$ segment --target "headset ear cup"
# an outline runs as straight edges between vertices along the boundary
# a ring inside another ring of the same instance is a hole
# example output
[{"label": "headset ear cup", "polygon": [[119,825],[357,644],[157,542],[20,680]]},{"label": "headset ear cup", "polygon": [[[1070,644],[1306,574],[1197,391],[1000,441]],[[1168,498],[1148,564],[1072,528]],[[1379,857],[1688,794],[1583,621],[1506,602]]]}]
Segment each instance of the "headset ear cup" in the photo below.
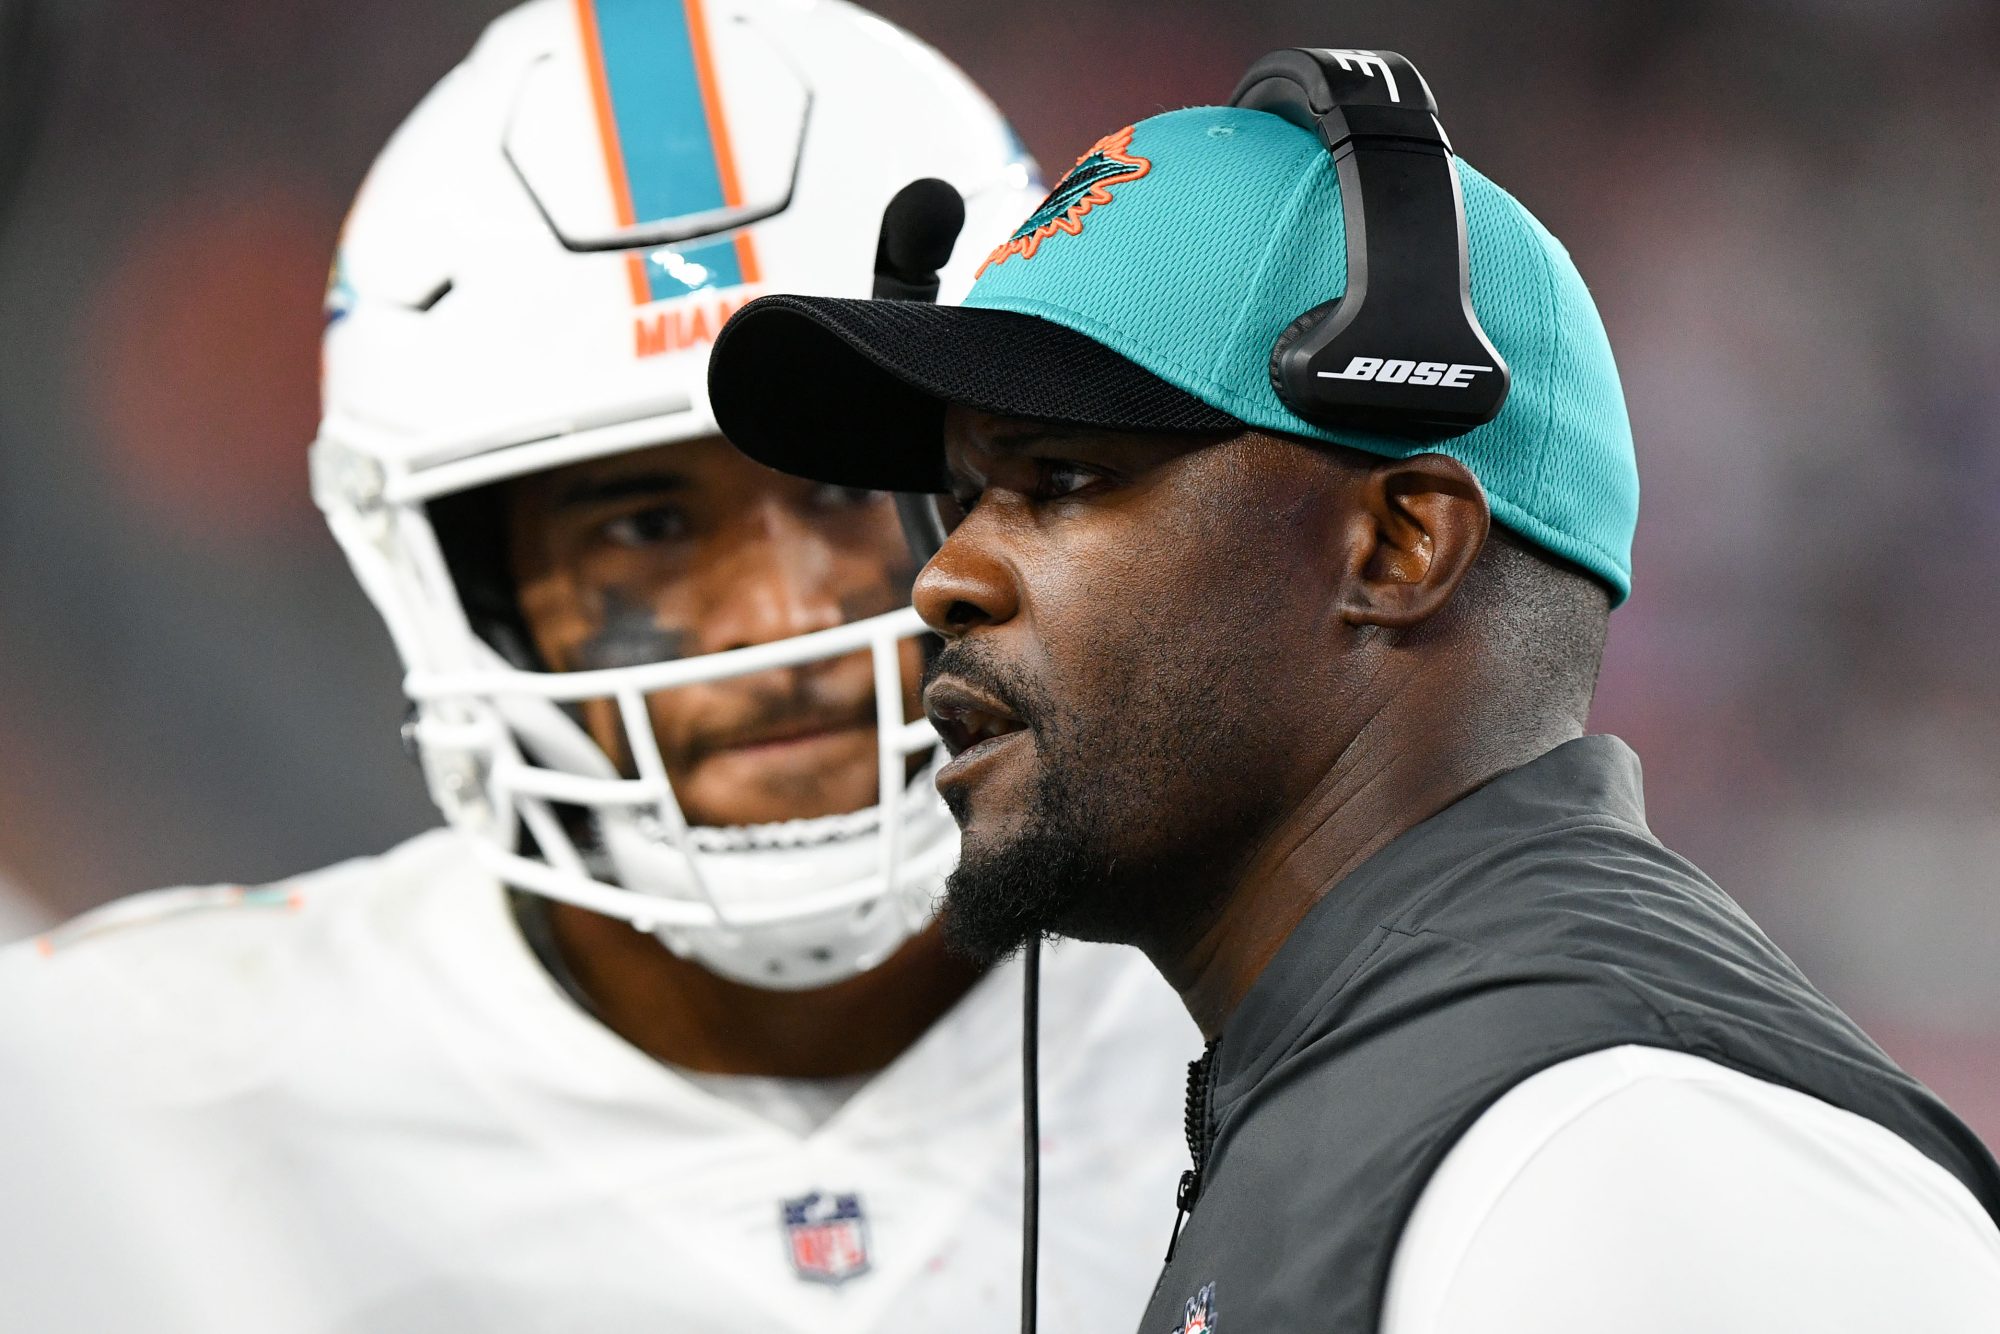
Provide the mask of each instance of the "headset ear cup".
[{"label": "headset ear cup", "polygon": [[1298,343],[1334,313],[1343,298],[1335,298],[1314,307],[1295,318],[1280,334],[1274,343],[1268,365],[1268,371],[1273,388],[1282,403],[1303,419],[1318,422],[1318,417],[1311,405],[1297,401],[1288,390],[1284,373],[1284,363],[1287,353]]}]

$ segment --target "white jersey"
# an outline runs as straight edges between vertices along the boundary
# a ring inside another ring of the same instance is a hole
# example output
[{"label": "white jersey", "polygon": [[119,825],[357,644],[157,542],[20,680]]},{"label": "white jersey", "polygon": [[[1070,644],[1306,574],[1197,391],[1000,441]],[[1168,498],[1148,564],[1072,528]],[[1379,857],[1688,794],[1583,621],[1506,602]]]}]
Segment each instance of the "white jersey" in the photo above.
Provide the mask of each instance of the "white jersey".
[{"label": "white jersey", "polygon": [[[55,1076],[89,1085],[102,1133],[199,1165],[208,1196],[187,1225],[210,1239],[173,1265],[208,1311],[221,1293],[263,1334],[581,1331],[1002,1331],[1016,1328],[1020,1214],[1020,964],[998,967],[906,1053],[805,1134],[651,1060],[587,1017],[544,973],[517,932],[500,886],[478,872],[455,834],[438,830],[386,854],[261,890],[170,890],[117,904],[0,954],[0,1024],[27,1027]],[[1178,1001],[1136,952],[1069,942],[1046,951],[1043,970],[1041,1328],[1059,1334],[1125,1329],[1138,1315],[1160,1267],[1185,1148],[1180,1123],[1184,1066],[1200,1042]],[[0,1159],[37,1148],[0,1143]]]}]

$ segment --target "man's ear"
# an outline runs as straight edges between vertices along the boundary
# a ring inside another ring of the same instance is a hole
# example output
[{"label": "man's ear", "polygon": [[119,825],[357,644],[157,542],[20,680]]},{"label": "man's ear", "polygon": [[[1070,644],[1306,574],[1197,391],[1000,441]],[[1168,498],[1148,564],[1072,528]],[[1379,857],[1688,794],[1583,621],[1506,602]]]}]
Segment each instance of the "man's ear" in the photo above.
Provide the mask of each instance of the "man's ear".
[{"label": "man's ear", "polygon": [[1430,619],[1448,603],[1485,543],[1491,516],[1482,488],[1464,464],[1443,455],[1426,453],[1403,459],[1380,460],[1357,483],[1350,520],[1356,540],[1349,547],[1351,563],[1340,613],[1348,624],[1408,628]]}]

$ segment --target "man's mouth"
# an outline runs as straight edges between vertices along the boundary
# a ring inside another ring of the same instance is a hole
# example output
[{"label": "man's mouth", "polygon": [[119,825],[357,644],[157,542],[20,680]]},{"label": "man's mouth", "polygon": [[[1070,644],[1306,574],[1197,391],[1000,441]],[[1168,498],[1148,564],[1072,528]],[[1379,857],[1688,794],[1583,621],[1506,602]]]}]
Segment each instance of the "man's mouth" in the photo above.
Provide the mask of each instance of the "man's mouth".
[{"label": "man's mouth", "polygon": [[786,746],[873,727],[876,721],[872,707],[836,713],[811,716],[794,715],[743,728],[710,739],[701,747],[706,754],[737,752],[770,752]]},{"label": "man's mouth", "polygon": [[956,678],[941,677],[932,681],[923,694],[926,712],[950,755],[955,759],[971,750],[1024,729],[1026,725],[994,697]]}]

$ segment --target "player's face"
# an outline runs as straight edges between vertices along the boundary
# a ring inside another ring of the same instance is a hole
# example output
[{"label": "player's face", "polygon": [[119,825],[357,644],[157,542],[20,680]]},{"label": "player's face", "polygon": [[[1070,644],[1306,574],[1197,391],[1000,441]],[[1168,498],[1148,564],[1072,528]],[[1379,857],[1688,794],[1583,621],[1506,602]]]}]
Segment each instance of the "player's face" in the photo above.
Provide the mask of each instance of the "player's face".
[{"label": "player's face", "polygon": [[[770,471],[716,437],[586,462],[520,480],[507,495],[510,550],[523,613],[544,661],[566,672],[652,663],[771,642],[885,613],[908,602],[913,566],[891,499],[882,494],[814,484]],[[669,778],[689,822],[710,825],[760,823],[845,813],[876,804],[879,779],[871,657],[864,650],[845,657],[657,693],[648,704]],[[614,703],[599,700],[583,707],[593,739],[631,771]],[[903,645],[906,716],[913,716],[921,653],[912,641]]]},{"label": "player's face", "polygon": [[950,641],[934,663],[925,704],[956,757],[939,775],[939,787],[962,827],[962,860],[943,905],[946,933],[974,954],[1002,954],[1040,931],[1145,944],[1182,933],[1217,902],[1247,842],[1275,823],[1284,795],[1323,772],[1338,748],[1324,706],[1327,681],[1340,678],[1335,559],[1301,555],[1337,551],[1346,476],[1322,451],[1255,432],[1219,440],[1077,432],[955,409],[947,417],[948,462],[965,517],[915,584],[916,607]]}]

